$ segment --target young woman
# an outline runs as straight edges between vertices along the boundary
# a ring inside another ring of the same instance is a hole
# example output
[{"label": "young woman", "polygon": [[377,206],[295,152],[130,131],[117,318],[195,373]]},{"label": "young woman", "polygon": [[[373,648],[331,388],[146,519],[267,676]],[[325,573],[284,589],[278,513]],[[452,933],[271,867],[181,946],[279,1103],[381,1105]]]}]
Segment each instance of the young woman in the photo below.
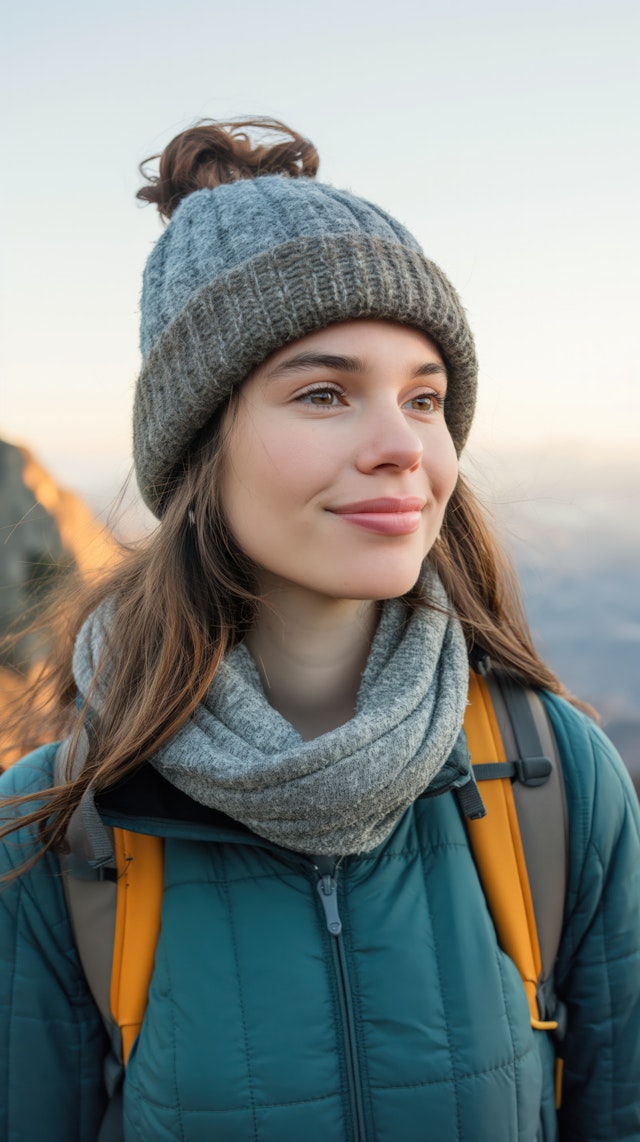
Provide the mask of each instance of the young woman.
[{"label": "young woman", "polygon": [[[483,1142],[640,1139],[640,819],[625,769],[592,720],[572,704],[531,643],[507,566],[457,465],[473,416],[477,370],[473,342],[458,295],[410,234],[377,206],[314,180],[319,160],[311,144],[279,123],[261,122],[274,141],[252,142],[251,124],[203,124],[180,134],[161,155],[159,173],[140,194],[170,220],[146,267],[142,300],[142,367],[134,401],[134,457],[141,494],[160,522],[154,534],[65,610],[44,686],[58,737],[68,736],[71,762],[87,727],[89,757],[55,785],[55,744],[39,747],[6,773],[0,787],[6,799],[0,903],[0,1136],[11,1140],[94,1140],[101,1130],[109,1085],[107,1036],[78,959],[58,868],[70,820],[79,805],[87,819],[165,838],[162,921],[146,1015],[128,1063],[116,1129],[127,1139],[180,1139]],[[482,649],[503,672],[541,691],[562,753],[570,822],[569,884],[554,986],[567,1011],[563,1109],[553,1109],[554,1046],[546,1032],[532,1030],[521,977],[499,946],[472,856],[459,803],[474,787],[462,727],[468,693],[469,653]],[[331,929],[319,886],[328,885],[342,930]]]}]

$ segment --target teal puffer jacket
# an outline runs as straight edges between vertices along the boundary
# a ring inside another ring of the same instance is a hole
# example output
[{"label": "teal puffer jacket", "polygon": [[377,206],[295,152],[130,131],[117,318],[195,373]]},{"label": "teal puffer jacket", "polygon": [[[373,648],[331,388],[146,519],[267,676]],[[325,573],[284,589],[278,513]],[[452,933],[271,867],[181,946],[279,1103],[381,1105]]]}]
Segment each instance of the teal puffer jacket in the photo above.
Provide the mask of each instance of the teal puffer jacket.
[{"label": "teal puffer jacket", "polygon": [[[513,963],[498,947],[455,798],[447,786],[414,802],[385,843],[368,855],[343,859],[334,878],[315,861],[278,848],[172,790],[149,767],[99,803],[104,821],[165,836],[166,873],[162,923],[146,1019],[132,1051],[124,1088],[125,1139],[132,1141],[309,1142],[535,1142],[561,1140],[633,1142],[640,1140],[640,817],[630,782],[612,747],[589,720],[556,698],[547,699],[564,761],[571,828],[570,881],[555,985],[568,1010],[563,1108],[557,1117],[553,1104],[554,1045],[545,1033],[532,1031],[524,992]],[[75,953],[54,858],[44,861],[0,895],[0,1139],[7,1142],[94,1142],[104,1107],[102,1068],[108,1044]],[[0,783],[4,795],[48,785],[55,747],[44,747],[11,769]],[[26,855],[13,839],[3,845],[2,872]],[[328,931],[340,918],[340,935]]]}]

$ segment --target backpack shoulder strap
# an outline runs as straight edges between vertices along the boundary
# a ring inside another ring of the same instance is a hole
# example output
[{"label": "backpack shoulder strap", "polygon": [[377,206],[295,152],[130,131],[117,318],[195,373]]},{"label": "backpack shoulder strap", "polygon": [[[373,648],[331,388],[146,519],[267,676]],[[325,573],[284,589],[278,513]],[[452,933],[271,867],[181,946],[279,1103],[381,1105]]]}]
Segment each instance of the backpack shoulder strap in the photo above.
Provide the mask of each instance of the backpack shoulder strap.
[{"label": "backpack shoulder strap", "polygon": [[484,818],[467,822],[473,853],[501,946],[513,960],[521,973],[530,1008],[532,1025],[538,1029],[558,1030],[557,1006],[553,992],[553,967],[560,939],[567,870],[567,824],[561,769],[555,743],[542,703],[534,692],[513,683],[471,672],[469,702],[464,726],[476,778],[480,783],[487,814]]},{"label": "backpack shoulder strap", "polygon": [[[67,832],[68,851],[60,857],[67,908],[78,955],[88,984],[109,1035],[113,1039],[113,1029],[110,1012],[109,998],[117,897],[116,882],[117,873],[114,862],[103,866],[98,870],[91,865],[91,849],[80,809],[76,809],[72,817]],[[58,749],[55,761],[54,778],[57,785],[77,777],[88,757],[89,741],[87,734],[83,730],[70,763],[70,740],[65,740]]]},{"label": "backpack shoulder strap", "polygon": [[164,888],[164,844],[162,838],[117,828],[114,832],[114,841],[118,871],[116,913],[110,991],[110,1010],[121,1036],[123,1062],[126,1067],[132,1045],[140,1030],[144,1018],[160,929],[162,900]]},{"label": "backpack shoulder strap", "polygon": [[[144,1018],[159,932],[164,879],[164,846],[161,838],[118,828],[110,830],[111,859],[105,859],[106,846],[100,837],[102,849],[99,859],[95,859],[95,838],[90,835],[82,804],[73,814],[67,834],[69,850],[61,859],[68,910],[79,957],[89,987],[109,1034],[117,1070],[127,1063],[130,1051]],[[69,742],[62,742],[55,760],[55,782],[61,783],[72,778],[81,771],[88,755],[89,741],[84,731],[69,768]]]},{"label": "backpack shoulder strap", "polygon": [[[542,700],[534,690],[517,684],[505,677],[489,673],[486,679],[507,758],[517,766],[512,786],[532,897],[541,958],[541,986],[545,989],[552,977],[561,937],[568,878],[568,818],[565,785],[561,761],[555,737]],[[549,763],[548,776],[528,778],[527,772],[540,766],[540,762]]]}]

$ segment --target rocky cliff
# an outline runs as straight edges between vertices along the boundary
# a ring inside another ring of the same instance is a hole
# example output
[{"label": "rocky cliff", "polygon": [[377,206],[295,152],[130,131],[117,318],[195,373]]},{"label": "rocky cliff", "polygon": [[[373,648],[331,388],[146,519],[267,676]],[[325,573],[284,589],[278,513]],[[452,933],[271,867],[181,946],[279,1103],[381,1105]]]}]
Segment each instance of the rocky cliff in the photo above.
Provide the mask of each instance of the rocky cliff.
[{"label": "rocky cliff", "polygon": [[[25,448],[0,439],[0,637],[11,631],[19,631],[52,587],[63,576],[77,569],[84,574],[97,570],[110,562],[115,556],[115,546],[109,535],[78,496],[61,488]],[[33,635],[26,635],[0,656],[0,708],[23,689],[25,676],[37,663],[43,649],[41,640]]]}]

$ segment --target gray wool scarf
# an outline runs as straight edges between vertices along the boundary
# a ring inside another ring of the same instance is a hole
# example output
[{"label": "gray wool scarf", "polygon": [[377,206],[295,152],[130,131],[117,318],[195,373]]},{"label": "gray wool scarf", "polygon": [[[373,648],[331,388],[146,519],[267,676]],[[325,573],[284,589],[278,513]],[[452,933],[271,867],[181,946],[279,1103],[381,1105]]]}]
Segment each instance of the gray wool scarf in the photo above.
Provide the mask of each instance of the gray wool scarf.
[{"label": "gray wool scarf", "polygon": [[[292,851],[337,856],[370,851],[388,836],[405,810],[427,787],[446,762],[462,727],[468,689],[468,659],[461,625],[450,613],[441,583],[432,574],[428,593],[438,609],[422,609],[410,614],[397,599],[385,602],[360,686],[353,718],[339,727],[308,742],[268,703],[255,662],[244,645],[235,647],[220,666],[206,699],[180,729],[151,759],[153,766],[171,783],[197,801],[242,822],[255,833]],[[74,674],[80,691],[85,693],[93,677],[103,638],[107,603],[84,623],[74,653]]]}]

